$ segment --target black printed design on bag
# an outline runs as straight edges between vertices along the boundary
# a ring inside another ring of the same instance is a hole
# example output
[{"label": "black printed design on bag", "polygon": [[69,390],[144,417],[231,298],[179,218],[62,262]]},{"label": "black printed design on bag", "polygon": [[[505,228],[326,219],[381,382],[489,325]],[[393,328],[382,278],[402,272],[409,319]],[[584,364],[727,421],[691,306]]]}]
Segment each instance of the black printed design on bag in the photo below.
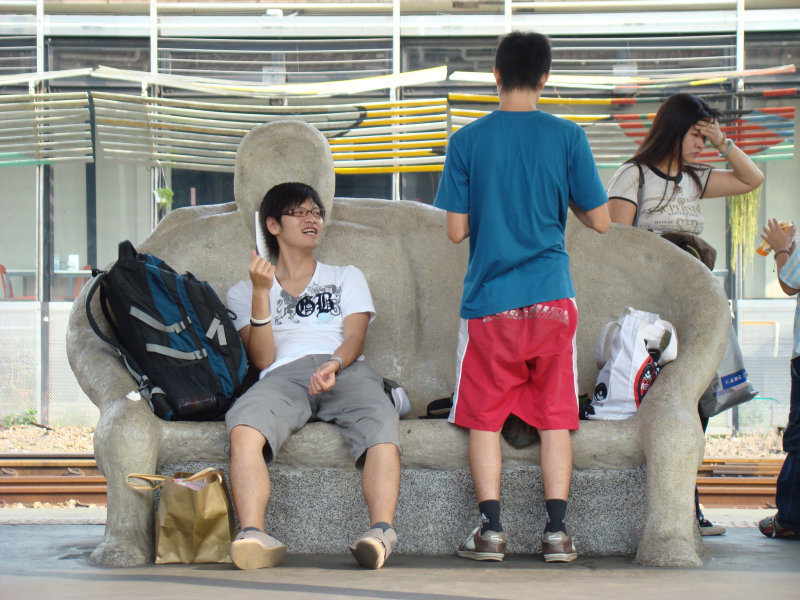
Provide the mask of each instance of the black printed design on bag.
[{"label": "black printed design on bag", "polygon": [[286,322],[297,323],[310,318],[319,323],[327,323],[337,316],[341,315],[341,301],[342,287],[332,284],[322,285],[312,282],[303,294],[298,298],[292,296],[282,289],[277,303],[274,318],[275,325],[280,325]]},{"label": "black printed design on bag", "polygon": [[606,399],[608,391],[607,386],[604,382],[601,382],[596,385],[593,396],[594,396],[594,401],[598,403],[602,403]]}]

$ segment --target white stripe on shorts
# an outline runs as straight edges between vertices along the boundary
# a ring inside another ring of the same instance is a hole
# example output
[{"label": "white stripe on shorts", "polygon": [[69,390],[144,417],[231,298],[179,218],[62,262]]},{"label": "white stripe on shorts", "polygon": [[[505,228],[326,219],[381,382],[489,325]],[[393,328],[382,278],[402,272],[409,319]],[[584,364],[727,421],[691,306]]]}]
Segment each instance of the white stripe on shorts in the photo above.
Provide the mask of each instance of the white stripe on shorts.
[{"label": "white stripe on shorts", "polygon": [[469,340],[468,323],[467,319],[461,318],[459,326],[457,346],[456,357],[456,379],[452,407],[448,419],[449,423],[454,423],[458,400],[458,396],[464,356],[465,356]]}]

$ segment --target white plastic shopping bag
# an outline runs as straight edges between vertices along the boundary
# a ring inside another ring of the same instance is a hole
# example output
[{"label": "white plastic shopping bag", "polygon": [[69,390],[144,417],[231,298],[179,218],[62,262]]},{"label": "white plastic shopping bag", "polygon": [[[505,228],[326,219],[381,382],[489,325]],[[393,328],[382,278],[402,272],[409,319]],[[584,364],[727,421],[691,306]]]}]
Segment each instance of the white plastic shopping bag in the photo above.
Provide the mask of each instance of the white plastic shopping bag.
[{"label": "white plastic shopping bag", "polygon": [[656,314],[628,307],[621,319],[608,323],[604,328],[596,345],[595,360],[600,370],[592,398],[582,411],[582,415],[591,420],[619,420],[628,418],[634,414],[661,367],[677,357],[677,339],[672,324],[662,319]]}]

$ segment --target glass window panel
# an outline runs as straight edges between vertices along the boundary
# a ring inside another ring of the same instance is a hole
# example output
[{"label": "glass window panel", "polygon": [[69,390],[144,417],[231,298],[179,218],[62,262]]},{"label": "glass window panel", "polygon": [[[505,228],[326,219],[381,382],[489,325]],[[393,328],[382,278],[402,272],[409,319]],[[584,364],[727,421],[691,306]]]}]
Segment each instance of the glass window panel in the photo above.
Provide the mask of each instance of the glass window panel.
[{"label": "glass window panel", "polygon": [[37,226],[36,209],[36,166],[15,166],[0,168],[0,174],[3,178],[3,184],[0,188],[0,213],[4,216],[0,220],[0,263],[8,271],[4,289],[0,289],[0,299],[6,299],[36,296],[36,234]]},{"label": "glass window panel", "polygon": [[208,172],[196,170],[180,169],[171,169],[172,188],[174,193],[172,209],[195,205],[201,205],[220,204],[234,201],[233,186],[233,173],[221,172]]},{"label": "glass window panel", "polygon": [[[46,39],[47,70],[65,70],[104,66],[129,70],[150,72],[150,63],[149,40],[145,38],[64,38],[55,37]],[[54,80],[50,89],[81,88],[129,88],[133,85],[128,82],[100,79],[88,76]]]},{"label": "glass window panel", "polygon": [[117,259],[119,241],[130,240],[136,245],[146,238],[151,232],[151,214],[152,198],[149,169],[145,164],[98,158],[96,167],[97,179],[97,265],[102,268]]},{"label": "glass window panel", "polygon": [[260,83],[303,83],[342,80],[391,74],[391,38],[333,39],[247,39],[225,40],[185,38],[159,38],[159,72],[187,76],[213,77]]},{"label": "glass window panel", "polygon": [[441,176],[441,172],[422,172],[418,173],[407,173],[401,175],[401,200],[419,201],[428,204],[433,204]]},{"label": "glass window panel", "polygon": [[337,174],[335,180],[335,197],[390,199],[392,198],[392,174],[379,174],[345,175]]},{"label": "glass window panel", "polygon": [[62,162],[52,167],[53,171],[53,273],[51,281],[51,301],[71,301],[74,297],[74,289],[80,275],[76,273],[88,263],[87,243],[86,165],[80,162]]}]

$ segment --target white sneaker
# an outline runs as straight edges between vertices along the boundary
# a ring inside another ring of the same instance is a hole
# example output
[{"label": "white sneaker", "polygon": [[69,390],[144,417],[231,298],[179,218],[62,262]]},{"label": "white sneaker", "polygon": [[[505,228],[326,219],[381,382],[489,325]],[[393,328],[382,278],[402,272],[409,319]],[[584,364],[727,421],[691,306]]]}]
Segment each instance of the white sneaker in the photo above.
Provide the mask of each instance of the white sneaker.
[{"label": "white sneaker", "polygon": [[265,568],[279,565],[285,557],[287,547],[283,543],[262,531],[250,530],[239,532],[230,546],[230,556],[232,561],[238,568],[243,570]]},{"label": "white sneaker", "polygon": [[391,395],[393,403],[398,411],[400,418],[402,418],[411,412],[411,408],[410,401],[405,391],[401,386],[396,388],[392,389]]},{"label": "white sneaker", "polygon": [[698,524],[701,536],[710,536],[721,535],[725,533],[726,529],[723,525],[716,523],[710,521],[704,517],[698,519]]},{"label": "white sneaker", "polygon": [[410,401],[404,389],[395,382],[384,378],[383,380],[384,390],[388,395],[399,414],[400,418],[402,418],[411,412],[411,408]]}]

